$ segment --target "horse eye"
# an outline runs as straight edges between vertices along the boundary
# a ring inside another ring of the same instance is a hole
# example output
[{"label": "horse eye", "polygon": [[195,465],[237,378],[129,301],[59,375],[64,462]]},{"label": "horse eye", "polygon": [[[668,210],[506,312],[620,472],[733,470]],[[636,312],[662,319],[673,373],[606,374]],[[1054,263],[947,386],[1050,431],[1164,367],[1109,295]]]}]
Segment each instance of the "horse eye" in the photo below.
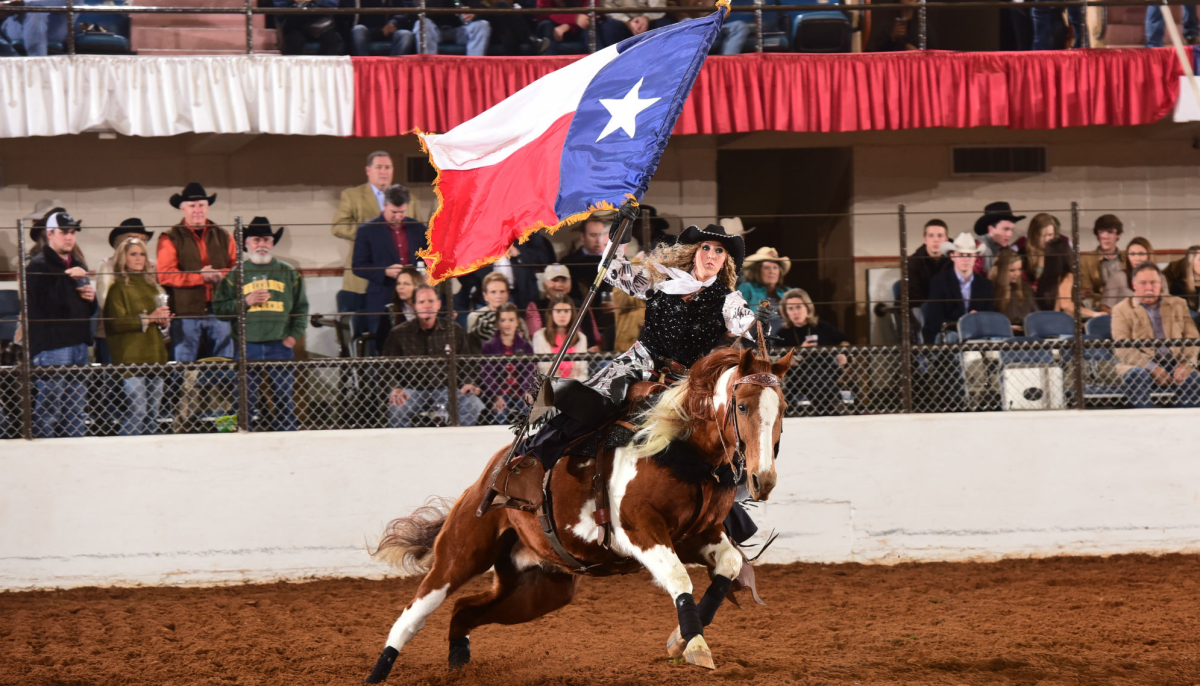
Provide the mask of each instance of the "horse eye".
[{"label": "horse eye", "polygon": [[738,411],[744,414],[747,412],[747,408],[745,404],[743,403],[742,403],[738,405]]},{"label": "horse eye", "polygon": [[779,453],[780,448],[780,444],[781,443],[777,442],[774,445],[774,454],[775,458],[777,458]]}]

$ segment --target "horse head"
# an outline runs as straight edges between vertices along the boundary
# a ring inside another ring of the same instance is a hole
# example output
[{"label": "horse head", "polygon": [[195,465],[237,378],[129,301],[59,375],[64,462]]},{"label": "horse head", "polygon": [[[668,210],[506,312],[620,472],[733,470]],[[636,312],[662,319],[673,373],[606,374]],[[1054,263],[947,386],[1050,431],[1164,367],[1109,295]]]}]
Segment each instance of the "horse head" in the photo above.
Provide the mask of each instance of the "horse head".
[{"label": "horse head", "polygon": [[774,363],[767,359],[758,358],[753,350],[746,350],[741,355],[737,365],[724,372],[718,380],[712,400],[716,416],[719,420],[722,439],[736,472],[739,466],[745,470],[745,482],[750,497],[757,501],[766,501],[776,482],[775,458],[778,454],[786,403],[782,390],[782,379],[792,364],[793,351]]}]

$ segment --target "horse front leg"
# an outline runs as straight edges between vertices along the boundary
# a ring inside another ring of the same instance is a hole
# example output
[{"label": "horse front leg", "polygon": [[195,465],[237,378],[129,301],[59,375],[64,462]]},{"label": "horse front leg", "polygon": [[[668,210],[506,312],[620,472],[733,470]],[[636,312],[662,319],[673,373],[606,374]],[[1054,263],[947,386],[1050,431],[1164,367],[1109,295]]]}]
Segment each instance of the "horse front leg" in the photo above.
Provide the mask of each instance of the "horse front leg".
[{"label": "horse front leg", "polygon": [[684,565],[671,544],[670,533],[665,524],[661,522],[638,522],[634,535],[629,535],[627,531],[621,532],[628,543],[626,547],[634,558],[648,570],[656,583],[672,597],[677,611],[678,627],[682,648],[678,656],[688,663],[711,669],[715,668],[710,649],[703,635],[704,623],[697,605],[694,600],[691,580]]},{"label": "horse front leg", "polygon": [[[739,575],[743,562],[743,556],[731,542],[725,532],[723,526],[719,526],[693,539],[698,543],[704,543],[696,550],[698,559],[688,559],[689,562],[700,562],[712,569],[712,580],[705,594],[697,605],[697,613],[703,626],[711,625],[717,611],[730,591],[733,581]],[[682,639],[682,622],[669,637],[667,647],[670,658],[679,659],[685,656],[687,642]]]}]

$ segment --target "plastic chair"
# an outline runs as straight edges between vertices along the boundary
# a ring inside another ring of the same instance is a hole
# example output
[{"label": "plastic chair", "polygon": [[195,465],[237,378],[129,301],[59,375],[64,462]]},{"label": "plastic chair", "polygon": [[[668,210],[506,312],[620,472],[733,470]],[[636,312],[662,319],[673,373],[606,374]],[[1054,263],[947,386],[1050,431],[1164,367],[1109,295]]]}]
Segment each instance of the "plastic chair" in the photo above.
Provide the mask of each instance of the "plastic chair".
[{"label": "plastic chair", "polygon": [[14,339],[18,325],[20,309],[19,293],[15,290],[0,290],[0,341],[10,341]]},{"label": "plastic chair", "polygon": [[1063,312],[1045,311],[1035,311],[1026,316],[1024,320],[1024,329],[1027,336],[1039,339],[1046,339],[1068,337],[1073,337],[1075,332],[1074,325],[1074,318],[1070,315]]},{"label": "plastic chair", "polygon": [[1012,326],[1007,317],[1001,313],[991,312],[975,312],[967,314],[959,319],[957,326],[960,341],[965,342],[975,340],[1000,340],[1012,338],[1013,334]]},{"label": "plastic chair", "polygon": [[1088,337],[1097,339],[1108,340],[1112,340],[1111,319],[1111,315],[1105,314],[1093,318],[1087,321],[1085,325],[1085,332]]},{"label": "plastic chair", "polygon": [[[77,18],[75,28],[75,45],[76,53],[87,54],[132,54],[130,37],[131,32],[129,15],[123,14],[97,13],[82,12]],[[128,4],[125,0],[83,0],[80,4],[86,6],[124,6]],[[83,26],[96,26],[105,32],[84,32]]]},{"label": "plastic chair", "polygon": [[788,13],[787,21],[790,29],[791,45],[793,52],[810,53],[837,53],[850,51],[852,28],[848,16],[840,11],[819,9],[822,3],[817,0],[801,0],[795,4],[812,4],[815,10],[810,11],[806,10]]}]

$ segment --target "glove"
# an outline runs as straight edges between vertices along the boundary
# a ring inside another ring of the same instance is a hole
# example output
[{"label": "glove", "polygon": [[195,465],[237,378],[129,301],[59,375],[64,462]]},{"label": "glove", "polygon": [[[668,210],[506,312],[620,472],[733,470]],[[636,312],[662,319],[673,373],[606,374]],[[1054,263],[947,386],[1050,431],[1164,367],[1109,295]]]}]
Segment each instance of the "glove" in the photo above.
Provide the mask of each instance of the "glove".
[{"label": "glove", "polygon": [[763,327],[769,327],[771,319],[774,314],[774,308],[766,301],[762,301],[759,305],[755,313],[755,320],[765,326]]},{"label": "glove", "polygon": [[[620,208],[609,229],[609,238],[611,242],[616,242],[618,238],[618,233],[624,220],[635,221],[639,214],[640,208],[631,200],[627,200]],[[633,232],[629,232],[621,244],[629,243]]]}]

